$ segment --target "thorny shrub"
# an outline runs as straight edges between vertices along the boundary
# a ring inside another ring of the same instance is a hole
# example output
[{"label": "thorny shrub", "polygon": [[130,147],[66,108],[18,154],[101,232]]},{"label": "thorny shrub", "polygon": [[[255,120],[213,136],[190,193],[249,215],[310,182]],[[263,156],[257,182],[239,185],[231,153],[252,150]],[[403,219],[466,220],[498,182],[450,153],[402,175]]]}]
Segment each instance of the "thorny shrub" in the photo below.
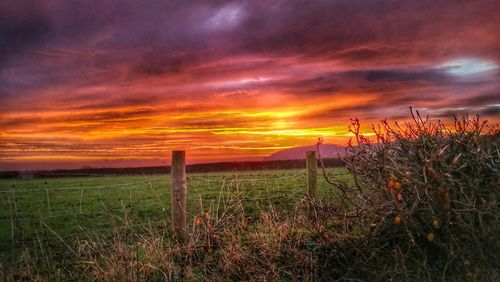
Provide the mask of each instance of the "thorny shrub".
[{"label": "thorny shrub", "polygon": [[332,209],[343,213],[347,208],[350,212],[343,215],[352,219],[353,224],[361,222],[369,231],[369,251],[377,250],[378,262],[384,265],[378,268],[385,270],[386,278],[429,280],[443,279],[498,280],[500,265],[500,217],[498,201],[500,197],[499,176],[499,166],[500,158],[498,125],[492,126],[476,117],[456,117],[454,127],[448,128],[439,121],[431,121],[410,109],[413,119],[408,123],[391,125],[385,120],[372,128],[376,138],[369,139],[360,133],[360,122],[353,118],[350,128],[355,137],[346,150],[346,166],[355,178],[353,188],[344,182],[330,179],[329,182],[339,189],[344,206]]}]

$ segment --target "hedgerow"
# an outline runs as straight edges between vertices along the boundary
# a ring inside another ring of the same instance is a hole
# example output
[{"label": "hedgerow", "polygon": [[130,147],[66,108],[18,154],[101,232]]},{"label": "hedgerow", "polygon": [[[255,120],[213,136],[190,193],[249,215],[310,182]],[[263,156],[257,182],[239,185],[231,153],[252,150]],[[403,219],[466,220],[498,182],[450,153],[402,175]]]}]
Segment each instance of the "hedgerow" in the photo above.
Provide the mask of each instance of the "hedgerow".
[{"label": "hedgerow", "polygon": [[364,222],[363,228],[374,227],[369,236],[370,244],[375,248],[383,248],[378,252],[379,260],[383,265],[378,269],[387,277],[403,279],[448,280],[461,279],[484,280],[498,280],[500,261],[500,217],[498,201],[500,197],[499,176],[499,136],[498,125],[490,125],[477,117],[456,117],[454,127],[446,127],[440,120],[432,121],[411,110],[413,120],[407,123],[391,125],[386,119],[372,129],[376,137],[369,139],[360,133],[360,122],[353,118],[350,130],[354,136],[347,149],[346,166],[353,173],[355,189],[349,189],[344,182],[330,181],[342,190],[342,200],[350,203],[352,218]]}]

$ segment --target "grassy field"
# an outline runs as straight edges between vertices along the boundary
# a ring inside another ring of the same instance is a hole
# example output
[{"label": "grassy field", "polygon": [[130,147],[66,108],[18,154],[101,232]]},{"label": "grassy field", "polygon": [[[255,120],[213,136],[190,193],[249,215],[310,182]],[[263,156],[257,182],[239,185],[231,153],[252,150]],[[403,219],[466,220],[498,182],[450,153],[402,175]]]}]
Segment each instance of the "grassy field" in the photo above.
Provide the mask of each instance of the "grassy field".
[{"label": "grassy field", "polygon": [[[19,179],[0,179],[0,250],[3,264],[14,262],[20,257],[23,248],[34,249],[41,245],[52,252],[54,257],[65,253],[73,241],[111,233],[114,227],[127,223],[134,222],[135,226],[130,226],[131,231],[140,232],[144,225],[155,228],[163,228],[169,226],[170,212],[170,177],[166,175],[155,175],[151,176],[94,176],[47,178],[23,180]],[[209,211],[213,216],[217,216],[222,204],[229,197],[241,198],[247,217],[258,217],[260,211],[268,209],[270,202],[274,208],[284,211],[291,208],[305,194],[306,178],[306,170],[268,170],[260,171],[221,173],[188,174],[188,211],[190,216],[188,220],[192,223],[196,214]],[[327,197],[330,187],[320,175],[318,181],[318,193],[320,197]],[[343,177],[350,177],[343,168],[332,168],[327,171],[333,174],[339,174]]]}]

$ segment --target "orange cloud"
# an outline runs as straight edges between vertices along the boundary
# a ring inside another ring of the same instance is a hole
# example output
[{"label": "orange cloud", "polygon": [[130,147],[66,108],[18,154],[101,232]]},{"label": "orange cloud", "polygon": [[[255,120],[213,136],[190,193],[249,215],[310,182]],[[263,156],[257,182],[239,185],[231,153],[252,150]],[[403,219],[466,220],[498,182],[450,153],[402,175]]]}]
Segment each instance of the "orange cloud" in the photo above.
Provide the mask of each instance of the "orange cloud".
[{"label": "orange cloud", "polygon": [[460,5],[423,0],[392,4],[323,1],[254,3],[183,1],[182,5],[155,1],[137,3],[129,1],[98,2],[88,6],[41,0],[27,8],[25,3],[16,1],[0,6],[0,120],[0,169],[72,167],[87,165],[99,166],[165,164],[172,149],[187,149],[190,162],[242,159],[258,159],[280,149],[315,144],[317,137],[326,137],[326,142],[344,144],[351,137],[347,130],[349,116],[362,119],[364,132],[369,132],[371,123],[383,118],[408,119],[408,105],[447,121],[454,113],[479,113],[487,119],[498,121],[500,110],[500,84],[498,22],[496,1],[473,1],[465,8]]}]

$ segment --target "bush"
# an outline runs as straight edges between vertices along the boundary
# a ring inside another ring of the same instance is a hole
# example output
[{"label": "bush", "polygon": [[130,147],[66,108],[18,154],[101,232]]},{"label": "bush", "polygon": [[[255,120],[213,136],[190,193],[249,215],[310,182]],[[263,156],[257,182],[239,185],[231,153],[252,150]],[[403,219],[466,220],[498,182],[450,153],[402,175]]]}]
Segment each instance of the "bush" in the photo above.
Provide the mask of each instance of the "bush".
[{"label": "bush", "polygon": [[[402,125],[396,123],[392,127],[386,120],[373,129],[376,137],[371,140],[361,135],[359,121],[354,119],[350,128],[356,142],[350,142],[347,151],[346,166],[354,175],[355,189],[348,189],[346,183],[330,181],[342,190],[343,200],[351,204],[351,212],[373,229],[369,236],[378,247],[383,246],[388,252],[378,254],[390,260],[395,259],[395,264],[383,262],[388,276],[431,280],[446,279],[498,280],[500,246],[500,218],[498,201],[500,197],[499,176],[499,135],[498,126],[489,126],[478,118],[456,117],[454,128],[448,128],[439,121],[432,121],[412,112],[413,122]],[[405,273],[400,273],[402,266]]]}]

